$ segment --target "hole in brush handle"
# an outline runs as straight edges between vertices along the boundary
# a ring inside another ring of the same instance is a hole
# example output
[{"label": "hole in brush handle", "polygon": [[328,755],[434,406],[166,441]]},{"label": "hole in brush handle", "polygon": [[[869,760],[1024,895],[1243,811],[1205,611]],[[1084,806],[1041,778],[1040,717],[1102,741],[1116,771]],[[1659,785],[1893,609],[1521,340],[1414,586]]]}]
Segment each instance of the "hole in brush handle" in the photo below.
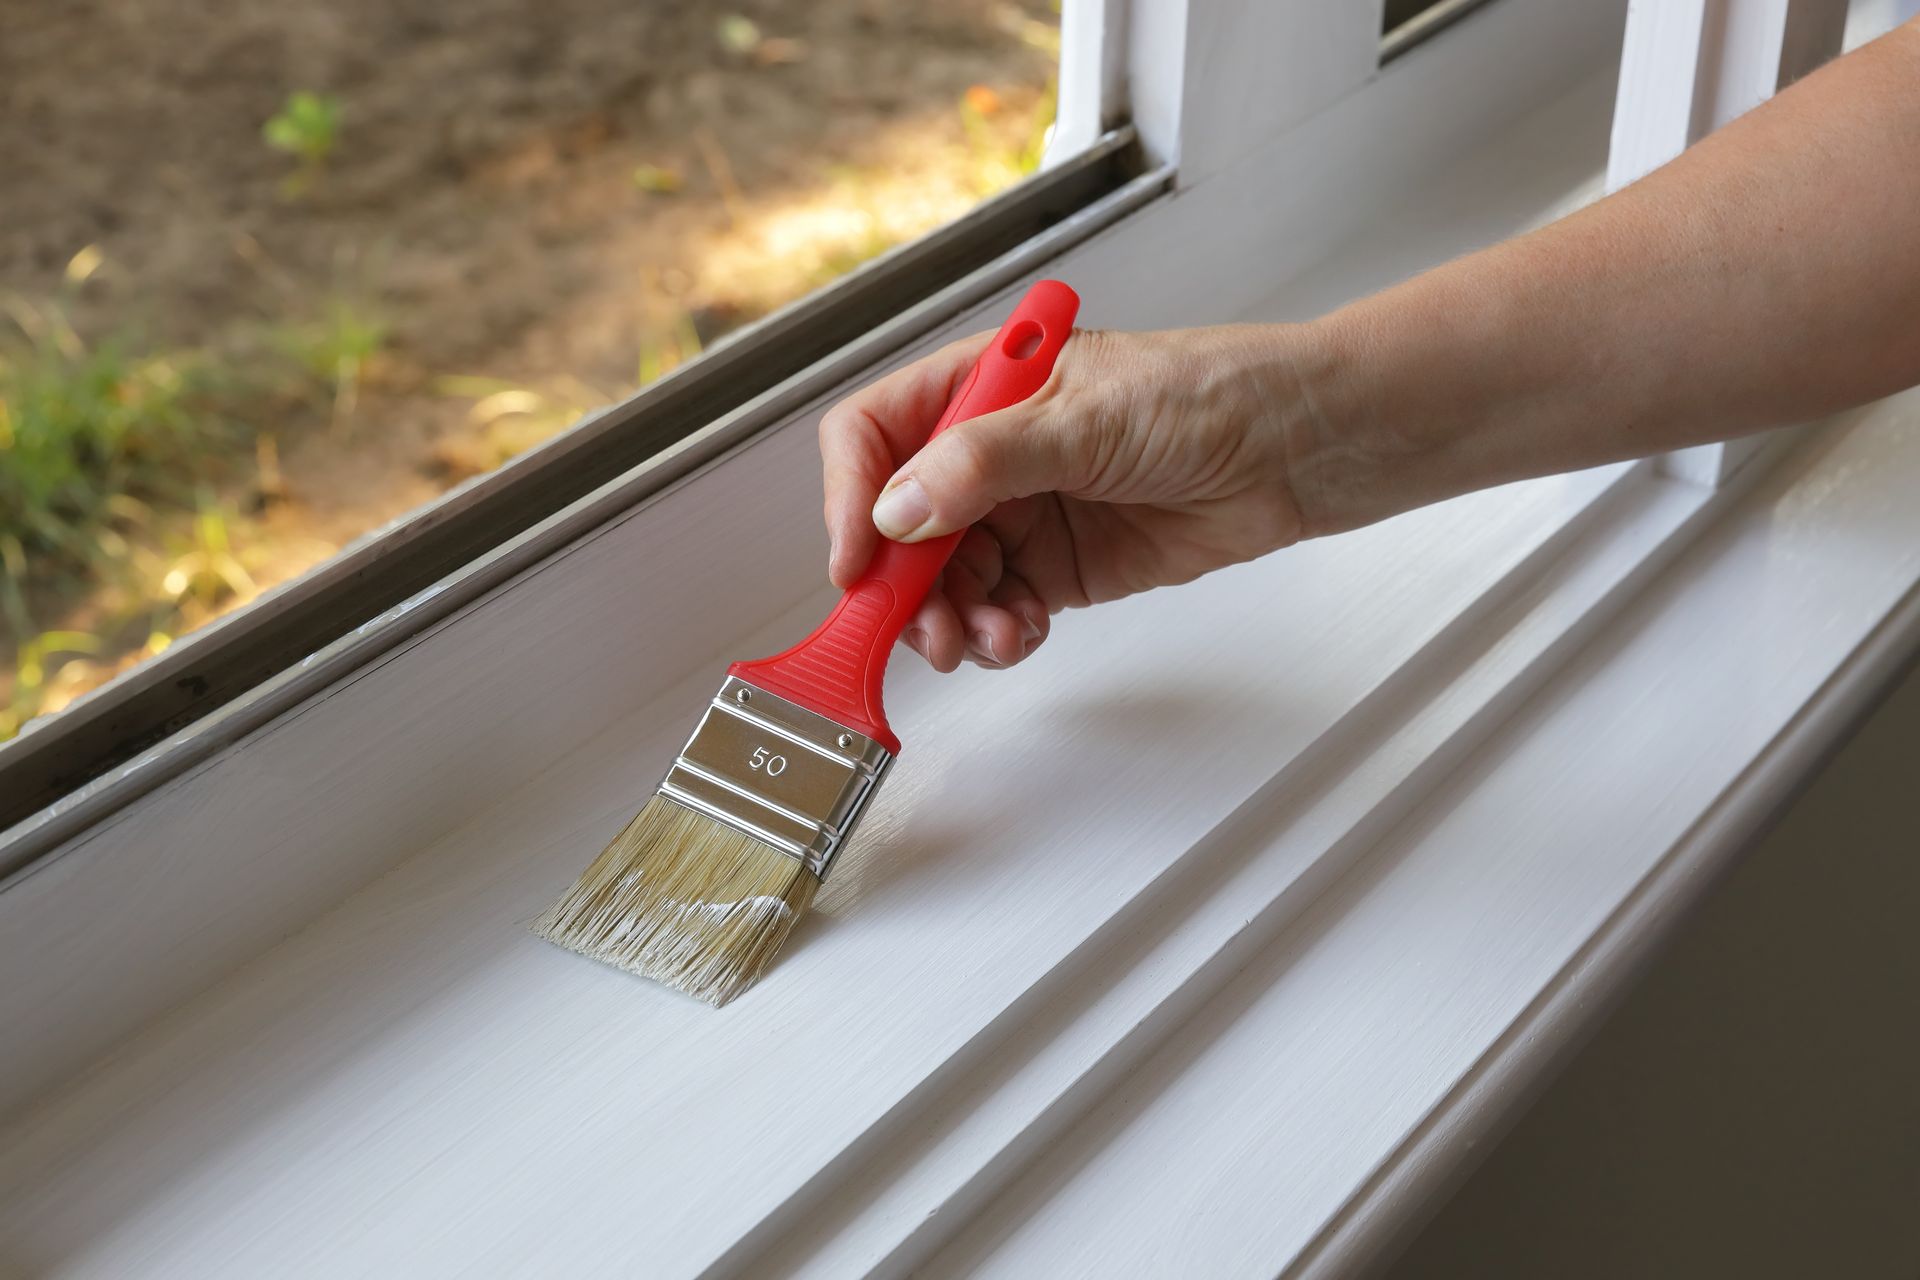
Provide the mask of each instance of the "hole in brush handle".
[{"label": "hole in brush handle", "polygon": [[1008,358],[1018,361],[1028,360],[1038,353],[1046,339],[1046,331],[1038,322],[1028,320],[1011,327],[1001,343],[1001,350]]}]

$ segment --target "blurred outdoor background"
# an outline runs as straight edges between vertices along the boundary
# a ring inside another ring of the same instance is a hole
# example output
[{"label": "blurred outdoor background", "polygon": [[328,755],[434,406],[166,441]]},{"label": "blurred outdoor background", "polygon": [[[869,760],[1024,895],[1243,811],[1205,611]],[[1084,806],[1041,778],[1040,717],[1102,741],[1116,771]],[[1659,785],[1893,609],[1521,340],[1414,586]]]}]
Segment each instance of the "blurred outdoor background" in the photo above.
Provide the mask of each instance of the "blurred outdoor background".
[{"label": "blurred outdoor background", "polygon": [[52,5],[9,0],[0,30],[0,171],[7,175],[0,270],[0,739],[373,529],[695,356],[706,343],[965,210],[1037,167],[1052,109],[1058,54],[1058,0],[472,0],[455,6],[431,0],[70,0]]}]

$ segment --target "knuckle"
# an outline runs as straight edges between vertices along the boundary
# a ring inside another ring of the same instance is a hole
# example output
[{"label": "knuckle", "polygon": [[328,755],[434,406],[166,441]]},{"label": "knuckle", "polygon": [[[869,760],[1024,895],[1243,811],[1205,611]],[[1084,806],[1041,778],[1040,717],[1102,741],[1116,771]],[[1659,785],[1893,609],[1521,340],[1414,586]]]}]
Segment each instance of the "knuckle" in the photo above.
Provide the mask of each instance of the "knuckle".
[{"label": "knuckle", "polygon": [[823,443],[842,437],[852,429],[856,412],[852,400],[842,400],[831,407],[821,416],[818,426],[818,436]]},{"label": "knuckle", "polygon": [[984,431],[948,431],[941,438],[946,447],[940,451],[940,469],[951,487],[965,494],[991,493],[996,475],[996,448],[987,440]]}]

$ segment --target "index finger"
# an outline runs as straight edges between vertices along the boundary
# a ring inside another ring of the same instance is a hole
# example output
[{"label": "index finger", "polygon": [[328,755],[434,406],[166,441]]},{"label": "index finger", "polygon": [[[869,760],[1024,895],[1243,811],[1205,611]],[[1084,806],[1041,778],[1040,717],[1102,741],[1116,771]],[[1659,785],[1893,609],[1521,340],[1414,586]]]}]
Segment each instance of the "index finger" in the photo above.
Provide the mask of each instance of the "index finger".
[{"label": "index finger", "polygon": [[952,343],[868,385],[831,408],[821,419],[819,431],[825,493],[825,517],[831,544],[829,575],[836,587],[851,586],[871,558],[880,537],[872,522],[872,507],[883,485],[924,443],[993,334],[988,330]]}]

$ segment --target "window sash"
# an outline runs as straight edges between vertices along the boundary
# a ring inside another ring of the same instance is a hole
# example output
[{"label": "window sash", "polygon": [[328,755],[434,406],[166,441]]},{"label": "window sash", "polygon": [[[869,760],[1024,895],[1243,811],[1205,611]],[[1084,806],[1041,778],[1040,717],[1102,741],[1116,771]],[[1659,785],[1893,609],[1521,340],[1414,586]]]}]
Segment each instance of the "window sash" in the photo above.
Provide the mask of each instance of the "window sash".
[{"label": "window sash", "polygon": [[1121,127],[1127,120],[1126,48],[1128,13],[1127,0],[1065,0],[1061,7],[1061,42],[1056,119],[1043,164],[1045,168],[1072,159],[1103,135]]},{"label": "window sash", "polygon": [[[938,324],[905,316],[798,389],[783,389],[719,421],[640,471],[617,479],[158,747],[7,832],[0,910],[32,912],[28,899],[66,888],[102,908],[84,936],[139,972],[20,1019],[22,1051],[47,1062],[73,1061],[291,927],[302,913],[391,866],[462,815],[519,786],[661,686],[712,664],[819,581],[816,470],[807,420],[851,384],[938,342],[997,319],[994,306],[951,307]],[[1165,176],[1145,175],[1120,195],[1143,203],[1108,227],[1060,252],[1043,239],[999,276],[999,302],[1041,263],[1080,286],[1089,323],[1144,328],[1261,312],[1279,282],[1286,314],[1308,314],[1548,215],[1572,197],[1603,141],[1604,93],[1563,96],[1569,82],[1604,89],[1617,19],[1585,0],[1508,1],[1454,30],[1230,169],[1156,200]],[[1378,230],[1364,253],[1334,253],[1353,238],[1356,210],[1420,212],[1418,195],[1502,128],[1537,160],[1473,188],[1488,198],[1482,219],[1417,231]],[[246,895],[251,911],[179,937],[192,905],[130,921],[104,907],[141,882],[169,895],[216,891]],[[640,597],[676,623],[636,641],[631,625],[591,621],[592,608]],[[690,523],[607,561],[619,530],[670,508]],[[1564,136],[1537,139],[1509,123],[1561,99]],[[590,565],[585,595],[544,593]],[[176,962],[146,970],[136,958],[157,948]],[[1533,53],[1516,74],[1513,47]],[[481,718],[452,729],[463,710]],[[1356,553],[1375,543],[1340,539]]]}]

